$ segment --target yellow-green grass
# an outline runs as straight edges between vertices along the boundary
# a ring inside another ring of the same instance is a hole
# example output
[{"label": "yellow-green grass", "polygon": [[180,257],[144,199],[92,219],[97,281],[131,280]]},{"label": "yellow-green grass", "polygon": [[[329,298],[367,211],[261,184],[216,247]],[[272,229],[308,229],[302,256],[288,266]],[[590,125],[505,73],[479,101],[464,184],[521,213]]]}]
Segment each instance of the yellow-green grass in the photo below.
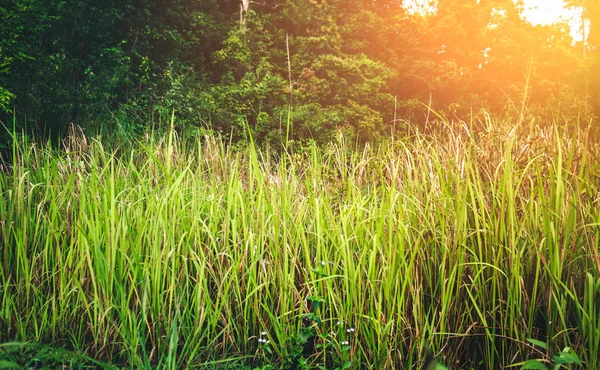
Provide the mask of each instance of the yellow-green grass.
[{"label": "yellow-green grass", "polygon": [[[309,366],[394,369],[417,366],[429,346],[451,369],[467,365],[496,370],[529,358],[550,359],[553,352],[570,346],[590,370],[600,368],[600,179],[599,146],[584,130],[566,134],[558,128],[517,128],[496,121],[476,131],[462,125],[444,128],[434,136],[416,135],[375,148],[351,150],[342,138],[328,147],[276,153],[250,145],[244,150],[233,151],[220,139],[205,137],[182,141],[173,132],[113,148],[74,132],[57,151],[18,139],[0,178],[0,341],[52,343],[125,368],[226,368],[233,363],[260,366],[291,367],[302,362]],[[548,343],[548,352],[526,341],[531,338]]]}]

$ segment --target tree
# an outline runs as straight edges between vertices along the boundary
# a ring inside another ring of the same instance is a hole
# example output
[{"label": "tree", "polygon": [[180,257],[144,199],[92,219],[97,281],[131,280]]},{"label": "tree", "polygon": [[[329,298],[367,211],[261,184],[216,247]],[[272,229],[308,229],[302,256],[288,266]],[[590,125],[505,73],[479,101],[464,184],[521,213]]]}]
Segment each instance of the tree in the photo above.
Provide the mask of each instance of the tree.
[{"label": "tree", "polygon": [[591,25],[587,45],[573,45],[565,25],[533,26],[520,16],[521,3],[510,0],[438,0],[430,12],[411,13],[400,0],[111,0],[100,2],[88,0],[9,0],[0,10],[0,119],[11,120],[10,109],[14,106],[22,127],[26,116],[29,132],[61,134],[71,122],[91,127],[96,120],[113,125],[128,134],[145,128],[149,122],[166,122],[174,111],[180,131],[205,126],[242,139],[248,126],[257,140],[282,141],[287,122],[291,122],[291,139],[327,142],[340,130],[362,143],[388,133],[394,117],[423,119],[430,98],[436,110],[462,118],[482,108],[495,113],[510,112],[526,113],[525,107],[540,114],[576,111],[584,95],[583,81],[587,81],[593,105],[600,109],[600,79],[588,71],[600,68],[599,2],[588,0],[571,1],[571,6],[583,6]]},{"label": "tree", "polygon": [[[581,11],[583,40],[582,45],[582,57],[585,63],[588,67],[588,71],[596,71],[600,70],[600,2],[589,0],[570,0],[566,2],[572,7],[581,7]],[[585,90],[586,98],[590,96],[590,103],[594,108],[597,115],[600,111],[600,78],[597,73],[588,73],[584,76],[585,82]],[[586,25],[589,25],[589,32],[587,32]]]}]

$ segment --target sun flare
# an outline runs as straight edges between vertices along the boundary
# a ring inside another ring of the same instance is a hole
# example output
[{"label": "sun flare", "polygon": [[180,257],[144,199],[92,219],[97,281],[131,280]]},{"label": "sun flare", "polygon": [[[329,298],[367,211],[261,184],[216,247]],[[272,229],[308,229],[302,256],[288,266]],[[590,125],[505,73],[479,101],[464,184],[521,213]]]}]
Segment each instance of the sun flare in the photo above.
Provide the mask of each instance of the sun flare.
[{"label": "sun flare", "polygon": [[523,12],[523,16],[529,21],[534,24],[548,25],[565,20],[571,20],[575,15],[572,9],[568,9],[563,0],[526,0]]},{"label": "sun flare", "polygon": [[[522,17],[534,25],[550,25],[563,22],[568,22],[570,29],[570,33],[575,41],[581,41],[583,37],[581,14],[581,7],[568,7],[564,0],[524,0]],[[405,0],[405,7],[413,12],[435,12],[435,1],[427,0]],[[586,24],[586,31],[590,25]]]},{"label": "sun flare", "polygon": [[[568,22],[570,29],[570,33],[575,41],[581,41],[583,38],[581,8],[577,7],[568,7],[564,0],[526,0],[524,6],[522,16],[534,25],[549,25],[562,22]],[[586,23],[586,30],[590,26]]]}]

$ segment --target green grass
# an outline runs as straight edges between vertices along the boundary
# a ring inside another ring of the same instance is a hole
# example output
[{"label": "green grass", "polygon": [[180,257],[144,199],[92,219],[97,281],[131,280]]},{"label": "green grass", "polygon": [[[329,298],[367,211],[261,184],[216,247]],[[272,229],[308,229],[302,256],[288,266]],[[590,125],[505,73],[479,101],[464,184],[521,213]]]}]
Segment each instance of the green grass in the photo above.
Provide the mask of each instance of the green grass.
[{"label": "green grass", "polygon": [[[536,357],[549,362],[554,354],[569,346],[590,370],[600,368],[598,348],[600,344],[600,148],[584,130],[568,133],[552,128],[512,128],[506,123],[496,122],[476,131],[463,126],[447,127],[432,136],[417,135],[376,148],[353,150],[342,139],[323,150],[315,147],[277,154],[267,149],[230,150],[221,140],[208,137],[182,141],[173,133],[113,148],[74,131],[60,151],[15,139],[10,166],[5,166],[0,179],[0,342],[48,343],[119,367],[132,368],[272,368],[412,368],[423,361],[428,346],[449,368],[500,368]],[[546,348],[533,345],[529,338],[546,343]]]},{"label": "green grass", "polygon": [[117,368],[100,362],[81,354],[71,352],[63,349],[36,343],[19,343],[9,342],[0,344],[0,369],[82,369],[100,369],[113,370]]}]

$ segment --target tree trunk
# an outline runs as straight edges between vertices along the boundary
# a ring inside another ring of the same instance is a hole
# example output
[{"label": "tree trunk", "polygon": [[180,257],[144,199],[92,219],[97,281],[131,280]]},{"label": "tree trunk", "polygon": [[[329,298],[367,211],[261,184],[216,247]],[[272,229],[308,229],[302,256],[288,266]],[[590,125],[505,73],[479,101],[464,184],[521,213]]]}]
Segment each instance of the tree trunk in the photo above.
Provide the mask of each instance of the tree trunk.
[{"label": "tree trunk", "polygon": [[246,15],[250,7],[250,0],[241,0],[240,15],[240,27],[243,28],[245,24],[246,19]]}]

